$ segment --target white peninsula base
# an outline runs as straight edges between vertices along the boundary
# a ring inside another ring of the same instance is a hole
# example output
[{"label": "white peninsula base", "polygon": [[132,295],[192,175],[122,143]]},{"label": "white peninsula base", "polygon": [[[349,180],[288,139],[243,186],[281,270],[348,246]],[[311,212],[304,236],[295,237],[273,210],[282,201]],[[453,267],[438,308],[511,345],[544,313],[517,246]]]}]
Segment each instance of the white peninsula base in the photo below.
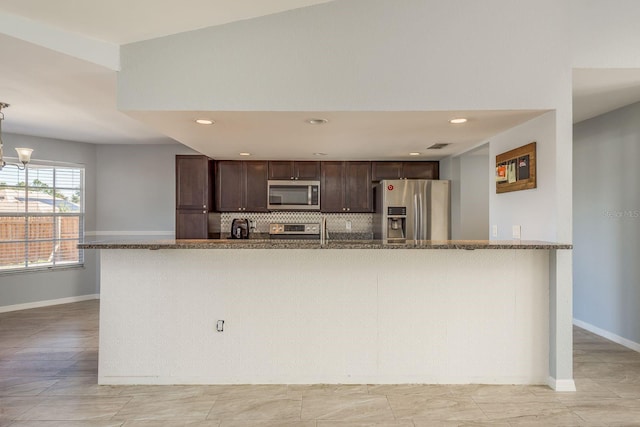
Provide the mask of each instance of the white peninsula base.
[{"label": "white peninsula base", "polygon": [[[414,383],[555,384],[550,371],[550,258],[550,250],[408,250],[206,249],[160,250],[129,249],[125,250],[101,250],[101,278],[99,384],[119,384]],[[224,332],[216,331],[217,321],[224,320]]]}]

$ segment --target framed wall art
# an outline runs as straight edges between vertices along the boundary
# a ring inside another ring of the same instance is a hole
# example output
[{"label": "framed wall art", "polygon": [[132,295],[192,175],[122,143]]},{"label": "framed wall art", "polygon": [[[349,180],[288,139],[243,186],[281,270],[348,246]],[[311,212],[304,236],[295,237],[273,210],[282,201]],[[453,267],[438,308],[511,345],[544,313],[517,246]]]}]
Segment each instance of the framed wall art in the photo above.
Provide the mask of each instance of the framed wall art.
[{"label": "framed wall art", "polygon": [[496,193],[502,193],[530,189],[536,188],[536,142],[531,143],[509,151],[496,156]]}]

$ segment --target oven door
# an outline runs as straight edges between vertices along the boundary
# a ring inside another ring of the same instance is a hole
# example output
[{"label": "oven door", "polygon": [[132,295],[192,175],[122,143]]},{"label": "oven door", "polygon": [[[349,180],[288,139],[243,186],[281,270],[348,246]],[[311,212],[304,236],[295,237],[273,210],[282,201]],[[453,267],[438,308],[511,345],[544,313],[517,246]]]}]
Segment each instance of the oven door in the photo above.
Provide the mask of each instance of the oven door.
[{"label": "oven door", "polygon": [[270,180],[268,183],[268,210],[320,210],[320,185],[319,181],[299,181],[277,180]]}]

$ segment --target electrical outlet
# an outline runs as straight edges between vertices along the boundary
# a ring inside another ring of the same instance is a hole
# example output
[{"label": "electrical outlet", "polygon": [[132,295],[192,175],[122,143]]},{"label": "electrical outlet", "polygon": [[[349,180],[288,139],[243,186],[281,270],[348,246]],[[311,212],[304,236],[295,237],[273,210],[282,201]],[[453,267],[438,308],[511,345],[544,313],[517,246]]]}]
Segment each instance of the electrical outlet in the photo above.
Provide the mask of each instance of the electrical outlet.
[{"label": "electrical outlet", "polygon": [[352,224],[351,220],[347,220],[345,223],[347,232],[352,230]]},{"label": "electrical outlet", "polygon": [[512,233],[513,239],[520,239],[521,237],[521,226],[519,225],[513,225],[512,228]]},{"label": "electrical outlet", "polygon": [[497,225],[493,225],[492,228],[492,237],[497,237],[498,235],[498,227]]}]

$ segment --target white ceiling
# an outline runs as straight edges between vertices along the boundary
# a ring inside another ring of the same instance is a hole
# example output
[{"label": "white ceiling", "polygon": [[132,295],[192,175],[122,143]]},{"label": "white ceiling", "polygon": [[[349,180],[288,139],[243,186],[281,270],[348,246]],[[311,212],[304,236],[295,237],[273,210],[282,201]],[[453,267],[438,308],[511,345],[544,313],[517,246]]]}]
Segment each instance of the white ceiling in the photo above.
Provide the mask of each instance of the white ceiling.
[{"label": "white ceiling", "polygon": [[640,70],[636,69],[574,69],[573,74],[573,122],[577,123],[634,103],[640,101]]},{"label": "white ceiling", "polygon": [[[208,127],[194,126],[193,119],[209,112],[120,113],[116,107],[116,71],[48,48],[31,38],[10,32],[0,25],[0,102],[8,102],[12,106],[5,110],[4,132],[39,136],[94,143],[174,143],[174,139],[215,158],[238,158],[239,151],[250,151],[255,158],[313,158],[312,152],[327,152],[327,158],[359,159],[408,158],[408,151],[423,152],[422,158],[435,159],[473,147],[490,136],[540,114],[535,111],[504,111],[464,112],[473,119],[465,126],[454,128],[445,121],[456,112],[377,113],[234,113],[216,112],[217,125]],[[106,2],[79,0],[0,0],[0,22],[19,18],[23,27],[39,32],[40,41],[53,30],[77,39],[117,45],[260,16],[331,1],[327,0],[183,0],[179,2],[162,0],[113,0]],[[640,70],[577,70],[574,74],[574,123],[640,100]],[[323,127],[306,125],[303,120],[319,114],[331,121]],[[454,142],[445,149],[427,154],[424,149],[433,142]]]},{"label": "white ceiling", "polygon": [[[134,117],[178,140],[188,139],[190,147],[213,158],[220,159],[241,159],[240,152],[249,152],[252,159],[322,159],[361,160],[426,159],[435,160],[471,149],[494,135],[527,121],[545,112],[536,110],[501,111],[484,111],[380,112],[217,112],[213,115],[199,111],[139,112],[129,113]],[[193,120],[199,117],[215,118],[215,125],[198,125]],[[447,120],[461,116],[469,118],[467,123],[453,126]],[[328,120],[325,125],[312,125],[306,121],[312,118],[322,118]],[[439,150],[426,150],[430,145],[443,142],[452,144]],[[409,152],[418,152],[420,156],[410,156]],[[319,152],[327,156],[313,156]]]},{"label": "white ceiling", "polygon": [[334,0],[145,0],[111,0],[103,2],[88,0],[0,0],[0,11],[19,16],[79,35],[120,45],[139,41],[271,14],[312,5],[329,2]]}]

